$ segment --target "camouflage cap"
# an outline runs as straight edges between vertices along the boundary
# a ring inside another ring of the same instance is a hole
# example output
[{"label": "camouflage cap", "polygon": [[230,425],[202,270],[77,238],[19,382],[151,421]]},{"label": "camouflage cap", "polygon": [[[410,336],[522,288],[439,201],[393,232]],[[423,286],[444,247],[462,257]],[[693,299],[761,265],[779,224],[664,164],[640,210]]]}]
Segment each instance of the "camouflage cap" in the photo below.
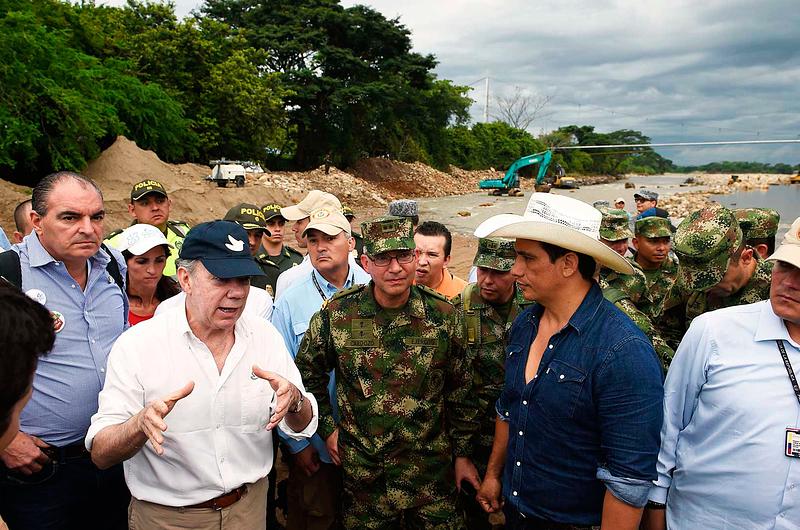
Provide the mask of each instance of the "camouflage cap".
[{"label": "camouflage cap", "polygon": [[265,204],[261,209],[266,221],[268,221],[275,217],[282,217],[281,212],[281,205],[274,203]]},{"label": "camouflage cap", "polygon": [[354,212],[352,208],[351,207],[347,205],[343,205],[342,208],[342,212],[345,217],[349,220],[353,219],[356,217]]},{"label": "camouflage cap", "polygon": [[516,257],[516,253],[513,240],[494,238],[480,238],[477,251],[472,264],[477,267],[487,268],[499,271],[506,272],[512,268]]},{"label": "camouflage cap", "polygon": [[635,223],[635,233],[637,237],[653,238],[670,237],[672,236],[672,226],[668,218],[654,216],[640,218]]},{"label": "camouflage cap", "polygon": [[246,203],[241,203],[228,210],[228,211],[222,220],[234,222],[238,224],[247,230],[256,229],[266,230],[266,221],[263,213],[261,209],[254,205]]},{"label": "camouflage cap", "polygon": [[761,239],[774,237],[777,233],[778,227],[780,220],[780,215],[776,210],[769,208],[741,208],[733,210],[735,216],[742,230],[745,241],[752,239]]},{"label": "camouflage cap", "polygon": [[653,190],[642,189],[634,193],[634,198],[639,198],[647,200],[658,200],[659,194]]},{"label": "camouflage cap", "polygon": [[600,237],[608,241],[618,241],[631,238],[633,235],[629,227],[629,215],[623,210],[601,207],[597,208],[602,214],[602,218],[599,233]]},{"label": "camouflage cap", "polygon": [[693,212],[680,223],[673,237],[673,248],[679,259],[682,278],[688,288],[694,291],[705,291],[719,283],[725,275],[731,258],[742,245],[742,232],[734,215],[729,209],[716,205]]},{"label": "camouflage cap", "polygon": [[158,181],[151,179],[147,179],[137,183],[132,187],[130,197],[131,201],[135,201],[140,199],[150,193],[155,193],[167,197],[167,193],[163,185]]},{"label": "camouflage cap", "polygon": [[416,248],[413,236],[413,227],[409,218],[395,216],[385,216],[361,223],[361,231],[364,241],[364,248],[367,255],[373,257],[384,252],[395,250],[412,250]]},{"label": "camouflage cap", "polygon": [[405,199],[401,199],[390,202],[388,206],[388,216],[411,217],[418,216],[419,214],[418,204],[415,200]]}]

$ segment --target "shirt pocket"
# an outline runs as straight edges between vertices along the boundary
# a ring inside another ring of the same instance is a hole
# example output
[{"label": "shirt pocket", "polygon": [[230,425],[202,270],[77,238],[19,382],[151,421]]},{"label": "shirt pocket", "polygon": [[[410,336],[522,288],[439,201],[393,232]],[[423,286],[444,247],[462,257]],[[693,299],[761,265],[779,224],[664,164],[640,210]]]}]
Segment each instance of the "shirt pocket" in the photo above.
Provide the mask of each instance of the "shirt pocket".
[{"label": "shirt pocket", "polygon": [[555,419],[568,419],[573,417],[586,377],[586,372],[578,368],[559,360],[555,359],[550,362],[548,367],[540,377],[536,394],[535,400],[546,416]]},{"label": "shirt pocket", "polygon": [[260,379],[249,384],[245,384],[242,389],[241,408],[241,430],[245,433],[253,433],[266,428],[272,411],[276,407],[275,398],[275,394],[268,382]]}]

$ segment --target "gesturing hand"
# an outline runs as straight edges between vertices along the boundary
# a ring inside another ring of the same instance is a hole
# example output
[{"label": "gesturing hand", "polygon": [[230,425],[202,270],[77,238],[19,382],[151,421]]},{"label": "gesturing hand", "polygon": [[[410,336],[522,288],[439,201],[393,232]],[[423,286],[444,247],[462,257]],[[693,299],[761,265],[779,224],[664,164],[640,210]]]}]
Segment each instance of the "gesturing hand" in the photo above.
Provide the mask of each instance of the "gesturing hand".
[{"label": "gesturing hand", "polygon": [[287,413],[290,407],[295,406],[300,397],[300,392],[295,385],[276,373],[264,370],[255,365],[252,368],[252,373],[256,376],[269,382],[276,395],[276,405],[266,429],[270,430],[277,426]]},{"label": "gesturing hand", "polygon": [[193,391],[195,383],[191,381],[185,385],[185,386],[173,393],[161,399],[153,400],[143,409],[139,413],[137,422],[139,430],[146,435],[156,453],[161,456],[164,451],[161,445],[164,441],[163,432],[167,430],[167,425],[164,419],[172,410],[177,402],[187,396]]}]

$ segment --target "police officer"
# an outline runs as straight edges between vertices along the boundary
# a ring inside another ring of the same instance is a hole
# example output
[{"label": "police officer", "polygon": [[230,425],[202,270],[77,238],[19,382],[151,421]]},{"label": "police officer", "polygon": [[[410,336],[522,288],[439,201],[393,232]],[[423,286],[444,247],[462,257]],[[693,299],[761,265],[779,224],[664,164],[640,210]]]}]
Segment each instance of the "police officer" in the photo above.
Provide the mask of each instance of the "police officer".
[{"label": "police officer", "polygon": [[747,245],[753,248],[758,255],[765,259],[773,253],[775,249],[775,240],[780,220],[780,215],[776,210],[769,208],[742,208],[733,210],[736,217],[742,230],[744,239]]},{"label": "police officer", "polygon": [[229,209],[223,219],[240,225],[247,231],[249,249],[259,267],[264,272],[265,276],[250,276],[250,285],[267,290],[271,297],[275,294],[272,286],[277,279],[277,269],[266,264],[264,259],[260,258],[258,252],[263,236],[269,233],[262,210],[257,206],[246,203],[241,203]]},{"label": "police officer", "polygon": [[[333,461],[343,467],[343,521],[345,528],[463,528],[463,520],[456,516],[454,474],[458,485],[465,479],[478,488],[479,476],[469,457],[478,427],[478,405],[472,390],[472,378],[452,304],[445,297],[413,283],[416,265],[411,221],[396,217],[384,217],[360,224],[366,251],[361,261],[373,280],[366,286],[358,286],[335,294],[311,320],[296,360],[304,381],[320,403],[319,434],[325,440]],[[327,387],[330,371],[334,371],[340,419],[335,423]]]},{"label": "police officer", "polygon": [[300,264],[303,260],[303,254],[283,242],[283,237],[286,220],[280,215],[281,205],[274,203],[270,203],[261,208],[266,225],[266,230],[262,238],[260,247],[256,255],[257,260],[266,274],[267,289],[274,298],[275,290],[278,276],[285,271]]},{"label": "police officer", "polygon": [[745,244],[741,229],[732,211],[719,205],[713,205],[692,213],[682,221],[675,232],[673,248],[680,263],[679,278],[664,301],[662,313],[680,323],[678,329],[671,329],[667,339],[671,347],[676,347],[692,320],[703,313],[721,308],[752,303],[768,299],[771,280],[771,266]]},{"label": "police officer", "polygon": [[[506,337],[515,318],[531,301],[526,301],[518,289],[510,271],[516,256],[514,241],[496,238],[480,238],[473,264],[477,269],[477,283],[470,283],[453,300],[458,321],[462,327],[467,344],[474,360],[473,366],[475,393],[480,405],[479,420],[481,426],[472,458],[482,477],[485,473],[493,442],[496,416],[495,403],[503,387]],[[488,515],[474,499],[475,494],[468,494],[463,490],[460,500],[466,516],[467,527],[475,530],[492,528]]]},{"label": "police officer", "polygon": [[[171,206],[171,202],[163,185],[158,181],[151,179],[147,179],[135,184],[131,191],[128,210],[133,219],[132,224],[141,223],[149,224],[157,227],[164,233],[169,243],[175,248],[175,252],[168,256],[163,274],[174,278],[176,274],[175,260],[178,255],[184,239],[190,229],[189,225],[182,221],[173,221],[169,219]],[[109,234],[105,241],[109,245],[116,248],[122,242],[121,235],[123,230],[119,229]]]}]

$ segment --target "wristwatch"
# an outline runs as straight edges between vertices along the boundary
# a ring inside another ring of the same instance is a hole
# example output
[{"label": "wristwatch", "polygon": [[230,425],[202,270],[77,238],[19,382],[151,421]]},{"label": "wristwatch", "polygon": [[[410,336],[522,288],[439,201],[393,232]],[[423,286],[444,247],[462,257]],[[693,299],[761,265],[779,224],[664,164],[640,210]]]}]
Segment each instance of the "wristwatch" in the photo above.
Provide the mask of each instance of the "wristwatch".
[{"label": "wristwatch", "polygon": [[288,411],[291,413],[300,413],[303,407],[304,399],[304,395],[300,392],[300,396],[294,407],[293,407]]},{"label": "wristwatch", "polygon": [[645,507],[652,509],[658,510],[662,510],[666,508],[665,504],[650,500],[649,499]]}]

